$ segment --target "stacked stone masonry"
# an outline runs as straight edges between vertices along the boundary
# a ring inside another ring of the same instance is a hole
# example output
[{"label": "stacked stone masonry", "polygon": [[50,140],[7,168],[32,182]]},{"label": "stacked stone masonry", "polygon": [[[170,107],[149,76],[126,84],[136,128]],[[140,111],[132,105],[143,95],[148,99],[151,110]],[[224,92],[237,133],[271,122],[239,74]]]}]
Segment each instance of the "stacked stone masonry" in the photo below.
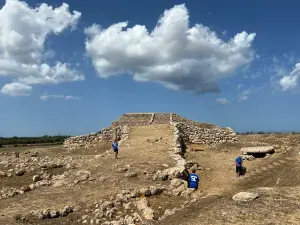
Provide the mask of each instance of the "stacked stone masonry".
[{"label": "stacked stone masonry", "polygon": [[154,115],[154,119],[152,123],[153,124],[166,124],[170,123],[170,113],[155,113]]},{"label": "stacked stone masonry", "polygon": [[206,123],[202,123],[190,120],[182,117],[176,114],[172,113],[172,121],[170,122],[179,123],[183,123],[192,127],[207,128],[207,129],[218,128],[218,126],[211,124]]},{"label": "stacked stone masonry", "polygon": [[128,114],[123,114],[121,118],[118,120],[113,122],[112,125],[113,126],[122,126],[126,125],[131,126],[139,126],[146,125],[150,124],[151,121],[153,116],[153,113],[132,113]]},{"label": "stacked stone masonry", "polygon": [[191,124],[181,123],[176,123],[176,125],[181,134],[183,139],[185,143],[192,144],[192,143],[201,144],[211,145],[225,143],[233,143],[238,141],[238,139],[236,133],[230,128],[225,128],[215,127],[211,129],[198,127]]},{"label": "stacked stone masonry", "polygon": [[180,133],[181,136],[186,144],[194,143],[212,145],[222,143],[233,143],[238,141],[236,133],[230,128],[222,128],[211,124],[196,122],[182,117],[174,113],[131,113],[129,114],[123,114],[119,120],[113,122],[110,127],[100,130],[99,132],[86,135],[71,137],[65,140],[64,147],[73,150],[81,148],[91,148],[96,147],[98,143],[102,141],[111,142],[116,138],[121,141],[128,138],[130,127],[135,126],[142,126],[152,124],[169,124],[173,126],[175,125]]},{"label": "stacked stone masonry", "polygon": [[119,139],[117,140],[127,139],[129,134],[129,126],[125,125],[121,127],[120,126],[114,127],[112,126],[108,128],[105,128],[96,133],[85,135],[71,137],[65,140],[64,144],[63,144],[65,148],[72,150],[74,150],[82,148],[91,148],[96,147],[99,142],[110,142],[114,140],[112,139]]}]

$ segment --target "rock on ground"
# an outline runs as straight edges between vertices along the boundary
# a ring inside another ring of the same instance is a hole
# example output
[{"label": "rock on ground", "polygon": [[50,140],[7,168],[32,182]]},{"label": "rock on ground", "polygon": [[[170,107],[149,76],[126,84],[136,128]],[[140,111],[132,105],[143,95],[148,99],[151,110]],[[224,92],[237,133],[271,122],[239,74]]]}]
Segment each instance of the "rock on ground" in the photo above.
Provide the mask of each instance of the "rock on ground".
[{"label": "rock on ground", "polygon": [[235,201],[241,202],[245,202],[252,201],[259,197],[260,196],[256,193],[246,192],[240,192],[236,194],[231,198]]},{"label": "rock on ground", "polygon": [[25,174],[25,170],[23,169],[19,169],[21,170],[17,170],[16,173],[17,176],[21,176]]},{"label": "rock on ground", "polygon": [[137,201],[136,205],[137,209],[143,213],[143,215],[146,220],[153,220],[154,218],[154,210],[149,207],[149,203],[146,198],[142,198],[138,201]]}]

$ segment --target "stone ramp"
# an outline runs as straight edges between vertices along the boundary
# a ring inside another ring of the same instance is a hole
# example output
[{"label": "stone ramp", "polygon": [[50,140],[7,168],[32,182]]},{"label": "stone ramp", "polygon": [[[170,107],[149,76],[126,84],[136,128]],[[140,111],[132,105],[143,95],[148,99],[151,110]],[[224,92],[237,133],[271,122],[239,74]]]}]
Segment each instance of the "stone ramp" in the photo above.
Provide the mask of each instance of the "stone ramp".
[{"label": "stone ramp", "polygon": [[169,151],[171,147],[173,137],[173,133],[170,125],[162,124],[156,124],[154,125],[149,125],[133,127],[130,130],[128,139],[124,140],[120,148],[119,154],[120,158],[125,157],[129,164],[133,164],[138,165],[143,163],[155,165],[159,165],[166,164],[170,165],[174,163],[170,156]]}]

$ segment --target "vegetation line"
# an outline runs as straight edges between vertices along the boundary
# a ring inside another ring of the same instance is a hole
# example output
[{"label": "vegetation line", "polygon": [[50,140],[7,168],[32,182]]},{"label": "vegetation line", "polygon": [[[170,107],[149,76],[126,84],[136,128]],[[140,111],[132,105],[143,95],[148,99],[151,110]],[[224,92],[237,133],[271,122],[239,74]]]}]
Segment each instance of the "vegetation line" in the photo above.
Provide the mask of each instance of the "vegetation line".
[{"label": "vegetation line", "polygon": [[252,131],[248,131],[246,132],[235,132],[239,135],[244,135],[259,134],[300,134],[300,132],[292,131],[294,132],[274,132],[260,131],[256,132]]},{"label": "vegetation line", "polygon": [[7,147],[22,147],[36,145],[58,145],[63,144],[64,140],[71,136],[63,136],[59,135],[55,136],[50,136],[44,135],[46,136],[38,137],[0,137],[0,148]]}]

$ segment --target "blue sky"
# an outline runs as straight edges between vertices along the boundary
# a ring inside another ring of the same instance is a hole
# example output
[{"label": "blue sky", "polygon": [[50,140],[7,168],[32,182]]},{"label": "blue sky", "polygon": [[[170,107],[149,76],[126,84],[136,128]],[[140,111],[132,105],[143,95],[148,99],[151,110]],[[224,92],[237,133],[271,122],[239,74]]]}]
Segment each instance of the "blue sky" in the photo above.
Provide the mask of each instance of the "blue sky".
[{"label": "blue sky", "polygon": [[[297,26],[300,16],[297,10],[300,4],[297,0],[286,2],[279,1],[218,1],[214,0],[206,1],[128,1],[66,1],[63,7],[61,1],[28,1],[8,0],[0,2],[0,102],[0,136],[35,136],[49,134],[67,134],[74,135],[90,133],[105,127],[126,112],[174,112],[190,119],[212,123],[222,126],[229,126],[238,131],[287,131],[300,130],[300,123],[298,116],[300,112],[298,80],[300,76],[300,48],[297,44],[300,39],[300,31]],[[118,30],[114,25],[127,20],[129,24],[118,24],[124,28]]]}]

